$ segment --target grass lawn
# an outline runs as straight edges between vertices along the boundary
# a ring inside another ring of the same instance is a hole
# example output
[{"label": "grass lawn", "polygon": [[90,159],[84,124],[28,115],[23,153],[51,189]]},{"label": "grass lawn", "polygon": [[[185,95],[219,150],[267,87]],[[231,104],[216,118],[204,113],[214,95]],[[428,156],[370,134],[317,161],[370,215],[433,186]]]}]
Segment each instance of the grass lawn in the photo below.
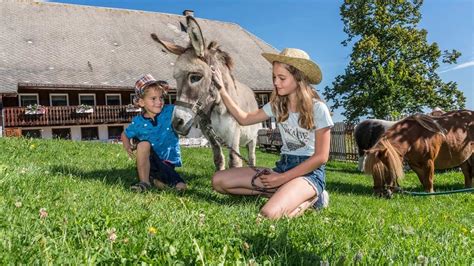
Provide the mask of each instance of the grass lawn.
[{"label": "grass lawn", "polygon": [[[312,211],[299,218],[270,221],[257,216],[259,209],[267,199],[256,197],[223,196],[212,191],[210,181],[214,169],[210,148],[183,148],[184,166],[178,169],[191,188],[183,194],[168,190],[137,194],[129,192],[129,186],[136,181],[134,162],[128,158],[120,145],[84,142],[0,138],[0,264],[135,264],[139,263],[166,264],[207,264],[319,265],[322,261],[332,264],[452,264],[472,265],[474,261],[474,193],[465,193],[424,197],[397,195],[389,201],[372,196],[372,179],[356,171],[356,164],[330,161],[327,168],[327,188],[330,194],[330,208],[320,211]],[[435,190],[463,189],[464,180],[460,172],[449,172],[436,175]],[[407,190],[421,191],[421,186],[414,173],[408,173],[401,185]],[[258,152],[258,165],[272,167],[278,155]]]}]

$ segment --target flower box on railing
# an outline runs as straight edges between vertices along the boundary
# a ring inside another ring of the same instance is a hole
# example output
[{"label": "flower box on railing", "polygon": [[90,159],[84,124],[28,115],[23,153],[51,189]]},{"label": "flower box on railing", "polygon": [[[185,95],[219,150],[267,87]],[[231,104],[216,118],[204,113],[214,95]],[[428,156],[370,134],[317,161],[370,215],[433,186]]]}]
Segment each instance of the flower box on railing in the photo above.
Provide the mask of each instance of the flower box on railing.
[{"label": "flower box on railing", "polygon": [[28,105],[25,109],[25,115],[40,115],[45,113],[46,112],[46,108],[44,106],[36,104],[32,105]]},{"label": "flower box on railing", "polygon": [[141,112],[142,109],[141,108],[131,104],[130,104],[126,106],[126,112],[132,113]]},{"label": "flower box on railing", "polygon": [[94,111],[92,107],[93,106],[86,105],[82,105],[84,104],[80,105],[76,108],[75,112],[79,114],[84,114],[93,113]]}]

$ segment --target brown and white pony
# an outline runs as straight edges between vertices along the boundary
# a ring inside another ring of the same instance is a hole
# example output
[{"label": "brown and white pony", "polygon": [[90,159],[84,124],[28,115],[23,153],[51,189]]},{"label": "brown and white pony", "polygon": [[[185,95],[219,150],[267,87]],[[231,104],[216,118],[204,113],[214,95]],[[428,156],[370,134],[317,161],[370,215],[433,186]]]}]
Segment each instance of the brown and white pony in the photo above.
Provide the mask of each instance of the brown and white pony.
[{"label": "brown and white pony", "polygon": [[403,178],[403,158],[417,175],[426,192],[433,192],[434,169],[444,169],[461,166],[465,181],[465,188],[471,188],[474,171],[474,113],[469,110],[460,110],[446,113],[440,116],[414,115],[403,119],[387,130],[375,146],[366,152],[366,159],[364,167],[365,173],[373,175],[374,184],[374,192],[380,196],[390,197],[398,183],[398,179]]},{"label": "brown and white pony", "polygon": [[[200,124],[201,130],[210,142],[214,155],[214,162],[217,170],[225,170],[225,162],[220,143],[216,142],[203,128],[206,124],[210,123],[218,136],[224,141],[227,146],[239,152],[239,145],[246,145],[248,149],[249,165],[255,165],[255,150],[257,139],[257,132],[261,128],[260,124],[249,126],[240,126],[228,111],[221,99],[219,93],[212,80],[211,65],[221,71],[225,88],[240,108],[247,112],[258,110],[258,105],[254,93],[249,87],[236,81],[232,74],[232,60],[228,53],[221,50],[216,42],[211,42],[207,47],[198,22],[193,17],[187,16],[187,31],[190,38],[190,44],[187,48],[161,40],[155,34],[151,35],[153,39],[161,44],[169,51],[178,56],[174,68],[173,75],[177,83],[177,99],[172,122],[174,130],[181,135],[187,135],[193,125]],[[242,165],[242,160],[232,152],[229,151],[229,167],[238,167]]]}]

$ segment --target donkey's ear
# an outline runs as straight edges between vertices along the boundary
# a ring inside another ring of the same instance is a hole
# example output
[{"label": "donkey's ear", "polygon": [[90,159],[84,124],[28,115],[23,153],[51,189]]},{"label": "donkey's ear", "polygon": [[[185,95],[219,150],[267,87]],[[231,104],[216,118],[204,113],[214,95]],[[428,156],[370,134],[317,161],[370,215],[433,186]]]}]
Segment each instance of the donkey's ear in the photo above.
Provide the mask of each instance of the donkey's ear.
[{"label": "donkey's ear", "polygon": [[180,46],[170,42],[164,41],[158,38],[158,37],[155,33],[151,33],[151,38],[155,41],[159,43],[167,50],[172,53],[176,55],[180,55],[184,53],[186,49],[186,48]]},{"label": "donkey's ear", "polygon": [[205,44],[205,42],[199,25],[195,19],[191,16],[187,16],[186,18],[187,22],[187,31],[192,45],[197,56],[202,57],[204,56]]}]

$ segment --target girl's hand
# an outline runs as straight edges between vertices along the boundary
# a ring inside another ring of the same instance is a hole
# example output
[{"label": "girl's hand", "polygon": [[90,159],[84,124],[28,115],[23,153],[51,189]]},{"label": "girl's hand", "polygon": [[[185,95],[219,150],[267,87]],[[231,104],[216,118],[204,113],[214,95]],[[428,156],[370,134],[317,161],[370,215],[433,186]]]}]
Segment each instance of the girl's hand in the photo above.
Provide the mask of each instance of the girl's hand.
[{"label": "girl's hand", "polygon": [[260,179],[262,183],[265,188],[273,188],[278,187],[286,183],[286,181],[283,177],[282,174],[278,173],[272,171],[270,174],[266,175],[262,175],[261,174]]},{"label": "girl's hand", "polygon": [[224,87],[223,78],[222,80],[222,75],[221,71],[213,66],[211,66],[212,75],[212,79],[215,84],[215,85],[220,92],[222,90],[220,89]]}]

